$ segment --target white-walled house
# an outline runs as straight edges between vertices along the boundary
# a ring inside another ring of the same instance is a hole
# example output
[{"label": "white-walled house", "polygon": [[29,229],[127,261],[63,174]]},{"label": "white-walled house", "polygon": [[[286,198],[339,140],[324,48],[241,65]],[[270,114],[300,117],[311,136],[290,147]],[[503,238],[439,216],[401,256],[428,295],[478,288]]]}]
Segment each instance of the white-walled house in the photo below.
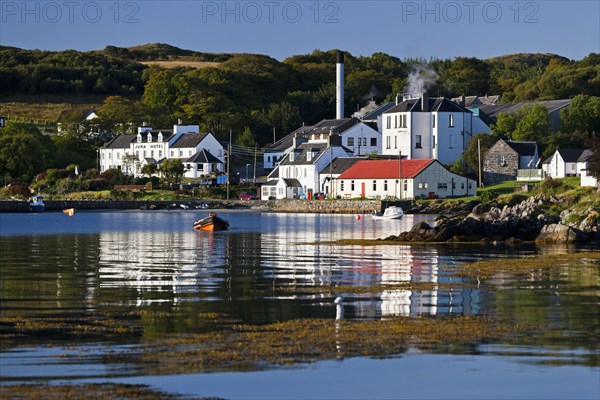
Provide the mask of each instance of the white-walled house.
[{"label": "white-walled house", "polygon": [[467,147],[472,137],[476,134],[490,132],[490,128],[479,120],[471,111],[446,98],[430,98],[425,94],[420,98],[407,99],[401,102],[382,114],[383,132],[383,141],[382,154],[387,155],[401,156],[408,159],[436,159],[445,164],[453,163]]},{"label": "white-walled house", "polygon": [[192,178],[196,178],[213,173],[224,171],[224,150],[222,146],[211,133],[189,133],[181,135],[173,140],[169,145],[168,152],[168,158],[179,158],[186,168],[185,177]]},{"label": "white-walled house", "polygon": [[[312,126],[302,126],[290,134],[265,149],[263,162],[265,169],[272,169],[276,168],[279,162],[303,141],[314,140],[322,140],[332,132],[340,136],[342,141],[341,144],[354,152],[355,156],[365,155],[370,153],[381,154],[381,133],[376,130],[376,123],[370,122],[363,122],[356,118],[344,118],[342,119],[325,119]],[[294,144],[294,138],[296,141],[296,147]]]},{"label": "white-walled house", "polygon": [[589,155],[589,150],[575,149],[560,149],[555,151],[552,155],[542,163],[542,169],[544,170],[546,177],[555,178],[563,178],[569,176],[580,176],[582,170],[587,168],[586,160]]},{"label": "white-walled house", "polygon": [[400,165],[398,160],[369,160],[359,161],[343,173],[336,179],[334,196],[344,198],[393,198],[408,199],[437,197],[438,198],[472,196],[476,195],[476,182],[471,179],[452,173],[437,160],[433,159],[422,159],[402,160]]},{"label": "white-walled house", "polygon": [[333,159],[340,157],[348,157],[353,154],[350,150],[341,145],[342,138],[338,135],[333,133],[329,133],[310,138],[308,142],[298,144],[294,139],[294,150],[284,157],[277,168],[269,176],[269,181],[262,186],[261,199],[267,199],[272,196],[275,187],[275,199],[306,197],[310,199],[314,193],[324,192],[327,188],[323,185],[320,173]]},{"label": "white-walled house", "polygon": [[150,127],[139,127],[137,135],[120,135],[107,142],[99,151],[100,173],[112,168],[120,169],[123,173],[137,176],[141,175],[141,168],[146,164],[151,163],[160,164],[163,159],[179,158],[186,167],[185,177],[195,178],[215,172],[220,172],[224,170],[224,150],[222,146],[211,133],[198,133],[199,125],[175,125],[173,129],[159,130],[154,130]]}]

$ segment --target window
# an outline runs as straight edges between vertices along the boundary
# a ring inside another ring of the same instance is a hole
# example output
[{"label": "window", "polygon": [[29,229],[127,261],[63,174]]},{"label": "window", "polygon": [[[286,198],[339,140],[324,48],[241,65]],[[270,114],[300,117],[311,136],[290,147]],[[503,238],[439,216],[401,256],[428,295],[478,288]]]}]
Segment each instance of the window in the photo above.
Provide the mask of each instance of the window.
[{"label": "window", "polygon": [[428,187],[428,183],[424,182],[426,183],[421,182],[419,183],[418,184],[418,188],[421,189],[427,189]]},{"label": "window", "polygon": [[434,136],[436,135],[432,136],[432,148],[435,148],[436,146],[436,136]]},{"label": "window", "polygon": [[420,135],[416,135],[415,148],[422,148],[422,136]]},{"label": "window", "polygon": [[407,127],[407,115],[402,115],[402,127],[405,128]]},{"label": "window", "polygon": [[340,182],[340,191],[342,191],[343,193],[344,189],[344,182],[342,179]]},{"label": "window", "polygon": [[390,149],[391,147],[391,138],[390,136],[386,136],[386,149]]},{"label": "window", "polygon": [[387,116],[386,121],[386,128],[389,129],[391,128],[391,116]]},{"label": "window", "polygon": [[404,186],[403,184],[404,188],[404,189],[402,190],[407,191],[408,187],[407,188],[407,183],[408,182],[404,181]]},{"label": "window", "polygon": [[154,158],[154,150],[151,150],[151,157]]},{"label": "window", "polygon": [[397,149],[398,147],[398,143],[397,145],[398,139],[397,141],[398,137],[396,135],[394,138],[394,148]]},{"label": "window", "polygon": [[465,186],[464,182],[462,183],[461,184],[461,190],[464,190]]},{"label": "window", "polygon": [[447,126],[451,127],[454,127],[454,121],[453,114],[449,114],[449,125]]},{"label": "window", "polygon": [[370,140],[370,144],[372,147],[376,147],[377,145],[377,138],[371,138]]},{"label": "window", "polygon": [[362,139],[362,144],[363,146],[367,146],[367,139],[368,138],[364,137]]},{"label": "window", "polygon": [[162,150],[159,150],[158,155],[159,158],[162,158]]},{"label": "window", "polygon": [[143,154],[144,158],[148,157],[147,156],[147,151],[145,150],[144,149]]},{"label": "window", "polygon": [[189,150],[189,156],[192,156],[192,150]]},{"label": "window", "polygon": [[432,127],[435,128],[436,122],[436,115],[433,115],[432,118]]},{"label": "window", "polygon": [[421,183],[418,183],[418,188],[421,189],[423,188],[423,183],[419,182]]},{"label": "window", "polygon": [[454,135],[449,135],[449,148],[453,148],[454,146]]},{"label": "window", "polygon": [[173,157],[174,157],[174,152],[172,149],[170,152],[170,156]]},{"label": "window", "polygon": [[355,187],[355,182],[353,179],[351,182],[351,191],[354,191]]},{"label": "window", "polygon": [[438,183],[437,185],[437,189],[440,190],[447,190],[448,186],[447,183]]},{"label": "window", "polygon": [[399,124],[398,126],[398,115],[395,115],[394,118],[394,128],[398,128]]},{"label": "window", "polygon": [[386,180],[384,180],[384,191],[387,191],[388,189],[388,181]]},{"label": "window", "polygon": [[198,171],[203,171],[204,169],[204,165],[202,164],[198,164]]},{"label": "window", "polygon": [[354,146],[354,138],[352,137],[348,137],[348,146]]},{"label": "window", "polygon": [[505,166],[506,164],[506,160],[504,155],[499,155],[498,158],[498,165],[501,166]]},{"label": "window", "polygon": [[378,181],[374,180],[372,182],[373,191],[376,191],[377,189],[377,182]]},{"label": "window", "polygon": [[183,151],[181,150],[179,150],[179,157],[183,157]]}]

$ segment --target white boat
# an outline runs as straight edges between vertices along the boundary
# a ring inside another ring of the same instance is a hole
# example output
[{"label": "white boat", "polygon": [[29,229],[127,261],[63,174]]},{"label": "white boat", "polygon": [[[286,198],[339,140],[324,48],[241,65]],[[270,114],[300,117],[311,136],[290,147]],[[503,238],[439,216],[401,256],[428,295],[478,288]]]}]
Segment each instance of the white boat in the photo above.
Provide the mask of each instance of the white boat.
[{"label": "white boat", "polygon": [[45,207],[45,205],[43,201],[43,196],[33,196],[30,200],[30,204],[29,202],[31,212],[40,213],[44,211]]},{"label": "white boat", "polygon": [[398,219],[402,218],[404,214],[402,208],[397,206],[390,206],[385,209],[383,213],[373,213],[372,216],[373,219]]}]

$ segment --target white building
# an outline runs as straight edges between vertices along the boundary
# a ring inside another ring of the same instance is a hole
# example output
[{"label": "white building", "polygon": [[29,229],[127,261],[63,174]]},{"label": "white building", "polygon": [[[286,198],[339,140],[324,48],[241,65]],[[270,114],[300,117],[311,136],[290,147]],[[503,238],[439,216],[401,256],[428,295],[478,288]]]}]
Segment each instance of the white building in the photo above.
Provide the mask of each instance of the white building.
[{"label": "white building", "polygon": [[469,196],[476,196],[476,181],[453,173],[446,169],[437,159],[414,159],[412,160],[402,160],[400,165],[398,160],[369,160],[359,161],[338,177],[335,182],[335,190],[334,195],[344,198],[399,198],[404,199],[427,198],[439,198]]},{"label": "white building", "polygon": [[355,118],[345,118],[341,119],[325,119],[313,126],[303,126],[265,149],[264,158],[264,169],[274,169],[280,161],[296,147],[293,141],[295,137],[297,146],[303,141],[314,140],[322,140],[332,132],[338,135],[342,138],[342,145],[351,150],[355,156],[359,156],[369,154],[381,154],[381,135],[376,128],[376,123],[367,122],[363,122]]},{"label": "white building", "polygon": [[434,158],[445,164],[453,163],[467,147],[472,137],[476,134],[490,132],[490,128],[470,111],[447,98],[430,98],[425,94],[420,98],[409,99],[401,102],[382,114],[383,132],[383,143],[382,154],[399,156],[399,154],[408,159],[427,159]]},{"label": "white building", "polygon": [[542,163],[542,169],[544,170],[546,177],[557,178],[563,178],[569,176],[581,176],[582,170],[587,169],[587,157],[591,154],[591,150],[571,149],[560,149],[555,151],[552,155]]},{"label": "white building", "polygon": [[313,194],[322,192],[326,193],[327,187],[321,177],[321,171],[335,159],[339,157],[348,157],[352,155],[351,151],[341,145],[342,138],[338,135],[333,133],[311,135],[307,142],[297,143],[298,138],[294,138],[294,150],[284,157],[277,168],[269,176],[269,181],[262,186],[261,199],[266,200],[272,197],[279,199],[304,197],[311,199]]},{"label": "white building", "polygon": [[163,159],[179,158],[186,167],[185,177],[195,178],[215,172],[220,172],[224,170],[224,151],[222,146],[211,133],[198,133],[199,125],[175,125],[173,129],[159,130],[154,130],[150,127],[139,127],[137,135],[120,135],[105,144],[99,151],[100,173],[112,168],[121,169],[125,174],[136,175],[141,175],[141,168],[146,164],[151,163],[160,164]]}]

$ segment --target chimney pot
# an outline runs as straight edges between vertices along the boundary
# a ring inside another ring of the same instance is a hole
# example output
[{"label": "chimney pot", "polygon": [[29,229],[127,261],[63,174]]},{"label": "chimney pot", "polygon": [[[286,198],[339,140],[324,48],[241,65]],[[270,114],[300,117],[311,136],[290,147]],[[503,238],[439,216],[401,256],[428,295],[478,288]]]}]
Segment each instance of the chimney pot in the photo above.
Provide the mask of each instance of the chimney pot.
[{"label": "chimney pot", "polygon": [[421,107],[423,112],[429,112],[429,97],[426,91],[425,90],[422,94],[421,99]]}]

